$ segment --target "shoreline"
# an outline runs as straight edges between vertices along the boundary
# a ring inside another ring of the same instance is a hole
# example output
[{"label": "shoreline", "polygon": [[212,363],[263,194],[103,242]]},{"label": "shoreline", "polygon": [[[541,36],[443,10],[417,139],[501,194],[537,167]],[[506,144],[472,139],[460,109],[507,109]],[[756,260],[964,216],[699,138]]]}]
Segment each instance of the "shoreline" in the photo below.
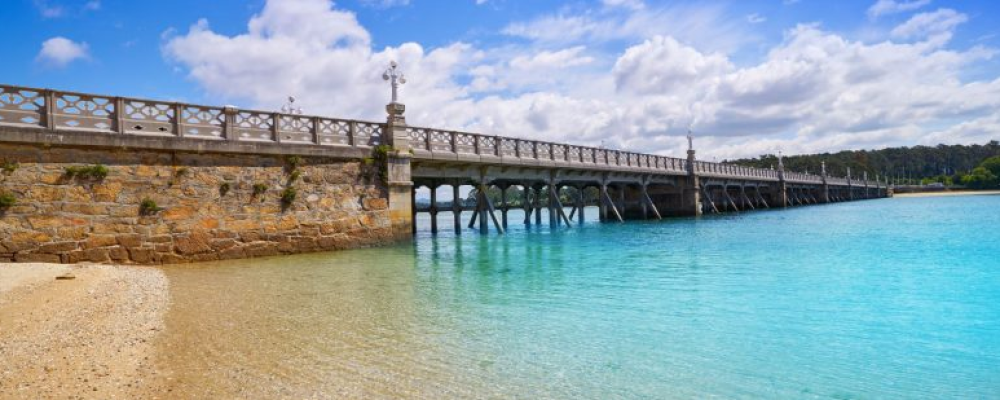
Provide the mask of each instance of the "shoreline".
[{"label": "shoreline", "polygon": [[0,390],[0,398],[147,398],[156,393],[162,379],[152,365],[155,351],[154,342],[165,328],[165,317],[169,304],[168,282],[164,273],[157,268],[107,265],[76,265],[33,263],[0,263]]},{"label": "shoreline", "polygon": [[994,195],[1000,195],[1000,190],[981,190],[977,191],[971,190],[962,190],[960,191],[948,191],[926,192],[904,193],[895,193],[893,197],[915,198],[924,197],[939,197],[962,196],[971,196]]}]

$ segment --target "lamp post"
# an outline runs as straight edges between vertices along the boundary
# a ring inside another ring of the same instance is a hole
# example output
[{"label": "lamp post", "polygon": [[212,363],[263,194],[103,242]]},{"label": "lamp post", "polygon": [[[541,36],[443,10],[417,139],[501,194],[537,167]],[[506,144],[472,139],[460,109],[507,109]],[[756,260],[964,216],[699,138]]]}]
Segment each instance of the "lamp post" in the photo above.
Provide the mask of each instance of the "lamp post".
[{"label": "lamp post", "polygon": [[398,86],[406,83],[406,79],[402,72],[398,70],[398,65],[395,61],[391,61],[390,66],[383,74],[383,80],[391,82],[391,103],[394,104],[398,103]]},{"label": "lamp post", "polygon": [[[288,96],[288,102],[280,108],[282,114],[297,116],[304,114],[300,107],[296,107],[295,104],[296,98],[293,96]],[[303,124],[302,120],[299,118],[291,118],[290,123],[294,130],[298,130],[302,128]]]}]

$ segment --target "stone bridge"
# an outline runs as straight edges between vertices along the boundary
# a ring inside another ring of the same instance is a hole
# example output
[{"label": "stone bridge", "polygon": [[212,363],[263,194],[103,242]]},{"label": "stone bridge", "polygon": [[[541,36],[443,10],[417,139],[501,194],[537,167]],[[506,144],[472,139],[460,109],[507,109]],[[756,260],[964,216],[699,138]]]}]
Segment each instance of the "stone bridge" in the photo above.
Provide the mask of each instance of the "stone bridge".
[{"label": "stone bridge", "polygon": [[[437,231],[437,190],[431,190],[431,206],[419,210],[415,203],[416,188],[451,185],[457,200],[460,185],[473,185],[477,190],[477,202],[471,209],[460,202],[452,202],[455,230],[463,228],[462,211],[469,211],[470,226],[478,220],[480,232],[504,231],[511,204],[505,196],[509,187],[522,187],[522,199],[515,199],[525,211],[525,223],[541,223],[543,209],[551,225],[582,223],[586,201],[582,193],[596,189],[601,218],[609,221],[785,207],[891,196],[891,189],[883,182],[827,175],[825,171],[818,175],[786,171],[780,160],[777,169],[761,169],[696,160],[694,149],[689,149],[686,158],[680,158],[550,142],[412,126],[406,124],[403,104],[389,103],[387,122],[361,121],[267,111],[241,109],[0,85],[0,142],[119,149],[141,149],[170,152],[224,153],[319,157],[356,160],[372,158],[384,163],[389,214],[395,232],[414,230],[417,211],[432,213],[432,230]],[[486,194],[492,186],[504,193],[497,205]]]}]

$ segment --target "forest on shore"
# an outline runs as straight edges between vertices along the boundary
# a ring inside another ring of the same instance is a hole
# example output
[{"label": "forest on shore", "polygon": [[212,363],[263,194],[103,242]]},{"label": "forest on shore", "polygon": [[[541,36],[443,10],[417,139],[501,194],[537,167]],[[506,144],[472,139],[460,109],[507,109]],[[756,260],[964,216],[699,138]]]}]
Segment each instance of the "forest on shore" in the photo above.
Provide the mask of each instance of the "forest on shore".
[{"label": "forest on shore", "polygon": [[[849,167],[853,177],[862,177],[866,171],[870,179],[886,176],[891,183],[915,185],[939,182],[949,186],[963,186],[974,189],[991,189],[1000,186],[1000,142],[994,140],[984,144],[899,147],[876,150],[849,150],[833,153],[787,156],[782,159],[786,170],[801,172],[820,173],[821,163],[825,161],[828,175],[845,176]],[[755,158],[726,161],[740,165],[761,168],[777,167],[777,156],[772,153]]]}]

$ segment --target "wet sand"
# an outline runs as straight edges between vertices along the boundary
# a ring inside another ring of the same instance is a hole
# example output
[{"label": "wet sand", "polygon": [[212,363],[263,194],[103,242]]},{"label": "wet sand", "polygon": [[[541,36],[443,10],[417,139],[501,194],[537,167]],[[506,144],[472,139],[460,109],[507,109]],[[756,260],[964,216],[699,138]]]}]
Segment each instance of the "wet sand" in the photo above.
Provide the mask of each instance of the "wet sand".
[{"label": "wet sand", "polygon": [[154,268],[94,265],[15,264],[0,263],[0,399],[15,398],[45,399],[50,398],[156,398],[155,393],[162,393],[161,378],[151,364],[155,347],[153,342],[164,329],[164,319],[169,303],[168,282],[161,270]]},{"label": "wet sand", "polygon": [[950,191],[928,192],[906,193],[898,193],[894,194],[894,197],[932,197],[955,196],[987,195],[1000,195],[1000,190],[984,190],[980,191]]}]

